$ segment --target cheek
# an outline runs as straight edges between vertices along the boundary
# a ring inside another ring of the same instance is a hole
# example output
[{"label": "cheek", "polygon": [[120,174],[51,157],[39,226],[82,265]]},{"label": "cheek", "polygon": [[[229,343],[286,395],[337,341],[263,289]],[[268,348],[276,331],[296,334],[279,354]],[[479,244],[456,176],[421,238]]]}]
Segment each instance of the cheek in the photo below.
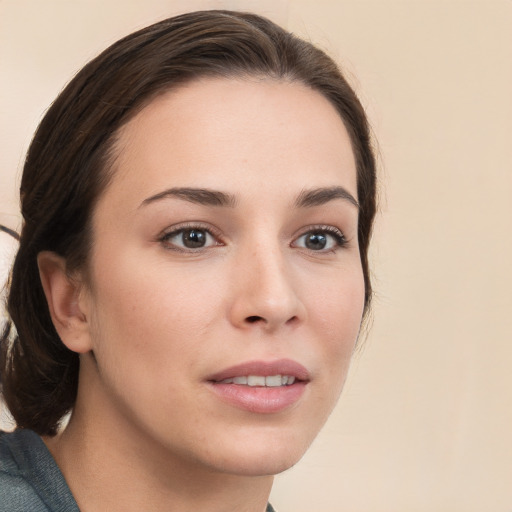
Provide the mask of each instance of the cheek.
[{"label": "cheek", "polygon": [[364,282],[362,272],[359,268],[355,267],[353,271],[336,274],[314,293],[310,294],[308,302],[308,318],[310,322],[311,329],[315,330],[317,338],[321,340],[319,344],[326,362],[325,366],[329,371],[331,382],[343,383],[346,376],[354,348],[359,334],[364,306]]},{"label": "cheek", "polygon": [[182,269],[178,271],[166,262],[145,261],[141,258],[124,254],[115,259],[116,264],[97,265],[98,272],[95,278],[94,310],[97,320],[93,335],[97,350],[119,351],[118,356],[126,362],[132,359],[135,366],[143,359],[146,367],[150,364],[155,368],[176,365],[176,354],[180,355],[180,362],[192,361],[200,351],[198,340],[209,330],[211,325],[219,315],[216,283],[205,279],[199,273]]},{"label": "cheek", "polygon": [[[132,419],[142,420],[146,426],[159,421],[163,424],[170,411],[180,409],[192,414],[194,402],[183,403],[183,397],[187,397],[187,377],[197,375],[201,352],[204,346],[201,342],[201,333],[205,332],[213,312],[209,303],[203,302],[204,295],[196,294],[193,286],[186,287],[182,279],[175,279],[175,284],[166,279],[167,272],[149,265],[150,270],[123,264],[122,260],[118,260],[118,264],[104,269],[104,280],[98,279],[94,299],[94,314],[95,320],[91,333],[94,352],[103,389],[113,402]],[[162,415],[158,421],[150,418],[157,418]]]},{"label": "cheek", "polygon": [[341,272],[334,272],[323,280],[322,284],[316,287],[308,295],[308,309],[316,321],[320,323],[330,339],[352,339],[351,334],[358,334],[364,306],[364,281],[362,271],[356,265],[354,268]]}]

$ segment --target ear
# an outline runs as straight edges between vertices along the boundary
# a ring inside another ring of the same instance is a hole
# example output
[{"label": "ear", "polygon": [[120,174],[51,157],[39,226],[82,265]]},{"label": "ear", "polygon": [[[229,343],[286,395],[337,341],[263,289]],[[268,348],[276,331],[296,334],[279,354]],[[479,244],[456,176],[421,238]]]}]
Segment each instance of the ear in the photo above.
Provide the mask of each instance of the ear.
[{"label": "ear", "polygon": [[84,353],[91,350],[88,319],[86,313],[84,294],[82,292],[82,283],[77,279],[71,278],[66,271],[66,263],[65,259],[52,252],[44,251],[39,253],[37,259],[40,277],[53,323],[58,334],[64,344],[71,350],[78,353]]}]

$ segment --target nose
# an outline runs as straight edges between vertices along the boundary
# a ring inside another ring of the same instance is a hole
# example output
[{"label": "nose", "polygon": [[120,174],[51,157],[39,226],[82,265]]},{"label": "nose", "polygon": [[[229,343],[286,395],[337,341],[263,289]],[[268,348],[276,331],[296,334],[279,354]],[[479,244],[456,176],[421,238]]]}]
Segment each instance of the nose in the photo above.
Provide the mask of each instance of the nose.
[{"label": "nose", "polygon": [[235,264],[235,270],[233,294],[230,309],[230,322],[238,328],[249,329],[261,329],[267,332],[273,332],[284,326],[295,326],[305,320],[306,310],[297,292],[298,284],[294,278],[292,270],[285,257],[277,247],[271,250],[263,245],[244,256],[240,255]]}]

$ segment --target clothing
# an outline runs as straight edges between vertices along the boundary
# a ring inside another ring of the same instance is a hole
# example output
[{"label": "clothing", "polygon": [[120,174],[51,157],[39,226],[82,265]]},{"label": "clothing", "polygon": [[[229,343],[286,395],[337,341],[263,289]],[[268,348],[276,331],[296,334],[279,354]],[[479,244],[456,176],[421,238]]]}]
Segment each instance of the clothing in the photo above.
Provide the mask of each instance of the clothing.
[{"label": "clothing", "polygon": [[[79,512],[79,509],[63,476],[55,461],[40,437],[31,430],[19,429],[12,433],[0,432],[0,512]],[[266,512],[275,512],[269,503]]]},{"label": "clothing", "polygon": [[0,512],[79,512],[79,509],[55,461],[42,440],[37,434],[30,430],[21,429],[11,433],[0,432]]}]

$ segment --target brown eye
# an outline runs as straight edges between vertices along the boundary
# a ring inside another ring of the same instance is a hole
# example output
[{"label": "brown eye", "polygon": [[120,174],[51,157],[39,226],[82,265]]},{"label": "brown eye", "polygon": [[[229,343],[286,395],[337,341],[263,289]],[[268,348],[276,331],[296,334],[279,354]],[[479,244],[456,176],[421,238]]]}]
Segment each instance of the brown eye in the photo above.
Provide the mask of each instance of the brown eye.
[{"label": "brown eye", "polygon": [[161,240],[163,244],[169,248],[178,250],[182,249],[189,250],[208,248],[217,244],[216,240],[212,234],[206,229],[197,227],[199,228],[181,228],[164,235]]},{"label": "brown eye", "polygon": [[194,229],[189,229],[187,230],[183,230],[181,234],[182,240],[183,245],[188,248],[198,248],[203,247],[206,243],[207,239],[207,235],[206,231],[202,230]]}]

